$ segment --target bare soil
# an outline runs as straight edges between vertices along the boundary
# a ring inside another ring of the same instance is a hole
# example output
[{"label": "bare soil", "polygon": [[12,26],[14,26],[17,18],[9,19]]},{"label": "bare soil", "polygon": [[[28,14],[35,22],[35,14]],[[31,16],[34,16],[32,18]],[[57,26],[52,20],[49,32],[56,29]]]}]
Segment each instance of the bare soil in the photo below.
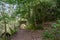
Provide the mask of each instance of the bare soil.
[{"label": "bare soil", "polygon": [[42,32],[44,31],[39,30],[35,31],[27,30],[21,30],[17,32],[11,39],[12,40],[42,40]]},{"label": "bare soil", "polygon": [[[43,35],[42,35],[44,31],[42,30],[35,30],[37,31],[28,30],[24,29],[24,25],[20,26],[23,28],[21,29],[13,36],[12,36],[11,40],[43,40]],[[53,23],[49,22],[44,24],[45,28],[44,26],[45,30],[47,27],[50,29],[48,26]]]}]

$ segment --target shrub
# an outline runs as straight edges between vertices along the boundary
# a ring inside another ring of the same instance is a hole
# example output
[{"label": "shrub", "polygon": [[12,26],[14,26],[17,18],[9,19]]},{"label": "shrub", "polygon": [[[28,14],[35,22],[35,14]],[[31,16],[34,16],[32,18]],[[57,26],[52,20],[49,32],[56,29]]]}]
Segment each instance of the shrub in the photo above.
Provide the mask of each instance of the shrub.
[{"label": "shrub", "polygon": [[58,20],[57,23],[53,23],[52,25],[52,29],[50,30],[45,31],[43,34],[44,34],[44,38],[50,40],[60,40],[60,22]]},{"label": "shrub", "polygon": [[50,33],[48,30],[43,33],[44,35],[44,39],[47,40],[54,40],[55,36],[54,38],[54,34]]}]

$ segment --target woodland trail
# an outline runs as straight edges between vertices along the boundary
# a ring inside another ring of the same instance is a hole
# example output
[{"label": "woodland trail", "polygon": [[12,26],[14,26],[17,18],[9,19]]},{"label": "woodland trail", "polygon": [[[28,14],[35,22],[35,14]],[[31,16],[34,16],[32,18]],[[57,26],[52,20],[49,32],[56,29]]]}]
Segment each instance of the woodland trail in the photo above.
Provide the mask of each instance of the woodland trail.
[{"label": "woodland trail", "polygon": [[[28,30],[24,29],[24,28],[23,24],[21,27],[23,28],[19,30],[11,39],[12,40],[42,40],[44,38],[42,37],[43,35],[44,30],[34,30],[36,31]],[[45,23],[45,27],[46,26],[50,29],[48,26],[48,25],[52,24],[50,21],[49,23]]]},{"label": "woodland trail", "polygon": [[44,31],[38,30],[34,31],[28,30],[20,30],[10,39],[13,40],[42,40],[42,32]]}]

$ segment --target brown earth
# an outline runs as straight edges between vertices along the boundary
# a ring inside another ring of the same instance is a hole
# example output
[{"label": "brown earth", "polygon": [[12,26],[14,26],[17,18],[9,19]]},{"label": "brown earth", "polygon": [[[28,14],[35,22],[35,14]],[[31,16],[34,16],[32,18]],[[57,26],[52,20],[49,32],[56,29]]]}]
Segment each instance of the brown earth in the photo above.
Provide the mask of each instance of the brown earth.
[{"label": "brown earth", "polygon": [[[38,30],[34,31],[30,30],[25,30],[23,25],[21,25],[22,29],[21,29],[10,39],[13,40],[42,40],[44,38],[42,36],[44,35],[42,35],[44,31],[42,30]],[[45,30],[48,26],[48,25],[52,24],[50,21],[49,23],[46,23],[44,24],[45,28],[44,26]],[[49,29],[50,29],[50,28],[49,27]]]},{"label": "brown earth", "polygon": [[35,31],[27,30],[21,30],[17,32],[11,39],[12,40],[42,40],[42,32],[44,31],[39,30]]}]

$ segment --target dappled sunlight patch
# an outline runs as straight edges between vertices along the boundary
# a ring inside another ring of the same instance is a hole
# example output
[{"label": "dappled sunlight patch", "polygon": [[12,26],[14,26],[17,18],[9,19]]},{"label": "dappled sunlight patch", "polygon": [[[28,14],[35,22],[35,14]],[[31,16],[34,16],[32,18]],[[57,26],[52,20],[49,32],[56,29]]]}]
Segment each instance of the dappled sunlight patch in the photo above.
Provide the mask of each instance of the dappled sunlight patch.
[{"label": "dappled sunlight patch", "polygon": [[26,27],[26,25],[25,24],[21,24],[20,29],[25,29]]}]

